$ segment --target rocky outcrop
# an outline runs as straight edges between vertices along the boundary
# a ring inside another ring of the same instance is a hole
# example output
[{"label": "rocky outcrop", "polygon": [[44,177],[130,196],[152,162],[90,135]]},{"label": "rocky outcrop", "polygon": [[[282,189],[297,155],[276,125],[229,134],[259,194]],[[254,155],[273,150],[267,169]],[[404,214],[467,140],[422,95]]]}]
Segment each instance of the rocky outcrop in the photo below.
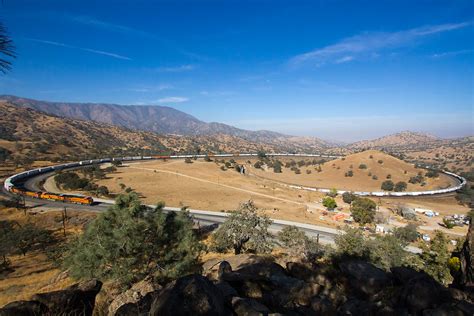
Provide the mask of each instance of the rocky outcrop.
[{"label": "rocky outcrop", "polygon": [[466,240],[463,245],[462,249],[459,255],[461,265],[459,274],[456,277],[454,282],[455,286],[471,292],[471,294],[474,293],[474,227],[473,220],[471,219],[467,236],[466,235]]},{"label": "rocky outcrop", "polygon": [[116,296],[109,306],[108,311],[108,315],[139,315],[143,313],[147,313],[150,309],[152,300],[158,293],[161,288],[161,286],[153,282],[151,278],[147,278],[135,284],[128,290]]},{"label": "rocky outcrop", "polygon": [[192,275],[180,278],[168,284],[153,301],[149,314],[158,316],[203,315],[232,315],[232,310],[225,303],[224,296],[214,284],[208,279],[200,275]]},{"label": "rocky outcrop", "polygon": [[38,294],[34,295],[30,301],[21,301],[13,302],[0,309],[0,316],[19,315],[92,315],[95,303],[95,298],[102,286],[101,282],[97,280],[92,280],[80,283],[71,286],[63,290]]}]

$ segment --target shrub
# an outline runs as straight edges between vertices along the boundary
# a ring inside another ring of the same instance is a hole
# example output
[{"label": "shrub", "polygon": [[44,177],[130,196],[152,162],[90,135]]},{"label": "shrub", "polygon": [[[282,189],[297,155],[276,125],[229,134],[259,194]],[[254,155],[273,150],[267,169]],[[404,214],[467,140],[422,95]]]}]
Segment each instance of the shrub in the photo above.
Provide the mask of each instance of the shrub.
[{"label": "shrub", "polygon": [[190,158],[185,158],[185,161],[184,162],[189,164],[193,163],[192,159]]},{"label": "shrub", "polygon": [[250,251],[260,253],[265,253],[272,250],[271,234],[267,231],[272,222],[266,215],[258,216],[256,207],[252,201],[249,201],[240,205],[239,209],[232,211],[225,221],[218,229],[214,235],[213,247],[218,251],[222,252],[232,248],[235,254],[239,254],[245,251]]},{"label": "shrub", "polygon": [[395,183],[394,191],[397,192],[401,192],[406,190],[407,188],[407,183],[402,181]]},{"label": "shrub", "polygon": [[393,191],[394,187],[394,185],[393,181],[389,180],[387,180],[383,182],[381,186],[381,189],[385,191]]},{"label": "shrub", "polygon": [[333,198],[337,196],[338,192],[337,193],[337,189],[333,188],[327,193],[327,196],[333,197]]},{"label": "shrub", "polygon": [[307,169],[306,172],[306,174],[310,174],[313,172],[311,170]]},{"label": "shrub", "polygon": [[394,236],[403,241],[407,243],[416,241],[418,239],[417,226],[417,225],[410,223],[403,227],[396,228],[393,233]]},{"label": "shrub", "polygon": [[425,173],[425,176],[429,178],[435,178],[439,176],[439,172],[436,170],[429,170],[429,171]]},{"label": "shrub", "polygon": [[391,179],[392,178],[391,174],[388,174],[386,177],[386,179]]},{"label": "shrub", "polygon": [[281,173],[282,171],[282,164],[278,161],[276,161],[273,165],[273,171],[276,173]]},{"label": "shrub", "polygon": [[262,167],[264,163],[261,161],[257,161],[254,165],[255,168],[257,169],[261,169],[261,167]]},{"label": "shrub", "polygon": [[367,165],[365,164],[360,164],[359,167],[359,169],[367,169]]},{"label": "shrub", "polygon": [[418,174],[419,175],[410,177],[409,181],[408,182],[412,184],[422,183],[424,181],[424,177],[422,175]]},{"label": "shrub", "polygon": [[351,214],[355,221],[361,225],[368,223],[372,223],[374,221],[376,210],[376,203],[368,198],[356,198],[351,205]]},{"label": "shrub", "polygon": [[162,280],[168,280],[193,272],[197,266],[199,255],[203,248],[194,233],[192,220],[187,211],[165,213],[160,209],[150,210],[140,202],[136,193],[117,196],[116,204],[100,215],[87,226],[83,234],[71,243],[65,257],[64,266],[73,278],[98,278],[104,280],[113,280],[126,287],[148,275]]},{"label": "shrub", "polygon": [[378,180],[378,176],[377,175],[373,175],[372,178],[374,180]]},{"label": "shrub", "polygon": [[377,161],[379,164],[383,164],[383,160],[379,160]]},{"label": "shrub", "polygon": [[345,173],[345,177],[352,177],[353,176],[353,172],[354,171],[350,170]]},{"label": "shrub", "polygon": [[342,194],[342,198],[345,203],[350,204],[357,198],[357,196],[350,192],[345,192]]},{"label": "shrub", "polygon": [[323,199],[323,206],[327,208],[328,210],[332,210],[336,208],[337,206],[337,204],[333,197],[328,196]]}]

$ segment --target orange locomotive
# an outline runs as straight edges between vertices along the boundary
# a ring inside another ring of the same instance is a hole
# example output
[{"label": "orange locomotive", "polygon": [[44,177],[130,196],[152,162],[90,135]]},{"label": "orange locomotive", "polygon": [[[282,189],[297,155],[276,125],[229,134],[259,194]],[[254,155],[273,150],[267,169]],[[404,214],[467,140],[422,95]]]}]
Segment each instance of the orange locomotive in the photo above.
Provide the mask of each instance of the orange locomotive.
[{"label": "orange locomotive", "polygon": [[15,187],[11,187],[11,192],[17,194],[30,197],[43,199],[77,204],[90,205],[93,203],[93,199],[90,197],[84,197],[80,196],[63,194],[59,194],[47,192],[36,192],[30,191]]}]

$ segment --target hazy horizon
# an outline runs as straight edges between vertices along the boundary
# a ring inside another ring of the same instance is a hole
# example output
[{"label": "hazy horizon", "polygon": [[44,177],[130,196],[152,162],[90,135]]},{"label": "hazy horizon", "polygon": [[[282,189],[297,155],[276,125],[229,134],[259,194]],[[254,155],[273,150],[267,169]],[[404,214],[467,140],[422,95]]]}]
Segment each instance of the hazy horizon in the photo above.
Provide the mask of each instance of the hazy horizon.
[{"label": "hazy horizon", "polygon": [[365,2],[323,1],[319,2],[247,1],[178,1],[174,2],[112,1],[74,3],[54,0],[41,1],[20,0],[1,4],[4,21],[17,48],[18,55],[10,73],[0,77],[0,93],[50,101],[107,103],[137,105],[159,104],[173,107],[206,122],[219,122],[250,130],[270,130],[292,135],[319,137],[326,140],[348,142],[375,138],[406,130],[427,133],[446,138],[473,135],[474,109],[474,1],[415,3],[411,1]]}]

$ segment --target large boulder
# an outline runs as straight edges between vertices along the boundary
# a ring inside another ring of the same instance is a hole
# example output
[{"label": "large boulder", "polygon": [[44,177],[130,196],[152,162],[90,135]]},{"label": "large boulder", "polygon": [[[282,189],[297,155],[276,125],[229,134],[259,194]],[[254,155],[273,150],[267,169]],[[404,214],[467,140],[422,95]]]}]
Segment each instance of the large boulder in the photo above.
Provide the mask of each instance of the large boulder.
[{"label": "large boulder", "polygon": [[217,287],[208,279],[200,275],[190,275],[178,279],[165,286],[165,287],[154,300],[151,306],[150,315],[163,316],[200,315],[232,315],[232,311],[226,306],[224,297]]},{"label": "large boulder", "polygon": [[234,313],[238,316],[252,316],[267,315],[270,311],[266,306],[260,303],[255,300],[247,298],[234,297],[231,302]]},{"label": "large boulder", "polygon": [[247,265],[269,261],[269,258],[261,256],[250,254],[240,254],[238,255],[230,256],[225,258],[225,260],[219,259],[211,259],[205,262],[202,267],[202,275],[206,276],[211,280],[217,280],[218,274],[219,266],[221,262],[226,261],[235,271]]},{"label": "large boulder", "polygon": [[381,291],[392,282],[391,281],[390,277],[382,270],[367,262],[359,260],[349,260],[341,263],[339,266],[342,272],[349,277],[351,287],[359,294],[370,298]]},{"label": "large boulder", "polygon": [[[428,309],[434,309],[443,304],[452,300],[450,292],[431,277],[425,273],[400,269],[393,269],[393,272],[397,279],[403,283],[403,284],[400,290],[398,305],[406,307],[410,312],[415,314]],[[407,278],[410,274],[411,278]]]},{"label": "large boulder", "polygon": [[95,279],[73,285],[63,290],[37,294],[34,294],[31,301],[22,301],[10,303],[0,311],[0,315],[10,315],[11,311],[15,311],[13,315],[39,315],[43,314],[54,315],[92,315],[95,303],[95,299],[102,286],[101,282]]},{"label": "large boulder", "polygon": [[16,301],[6,305],[0,309],[0,316],[33,316],[46,314],[48,310],[47,306],[37,301]]},{"label": "large boulder", "polygon": [[147,300],[143,300],[148,294],[157,291],[161,289],[160,285],[154,283],[151,278],[147,278],[143,280],[134,284],[131,288],[120,294],[116,296],[109,306],[108,311],[109,316],[115,315],[118,309],[122,306],[127,304],[128,308],[145,309],[148,301],[149,301],[151,296],[149,296]]}]

